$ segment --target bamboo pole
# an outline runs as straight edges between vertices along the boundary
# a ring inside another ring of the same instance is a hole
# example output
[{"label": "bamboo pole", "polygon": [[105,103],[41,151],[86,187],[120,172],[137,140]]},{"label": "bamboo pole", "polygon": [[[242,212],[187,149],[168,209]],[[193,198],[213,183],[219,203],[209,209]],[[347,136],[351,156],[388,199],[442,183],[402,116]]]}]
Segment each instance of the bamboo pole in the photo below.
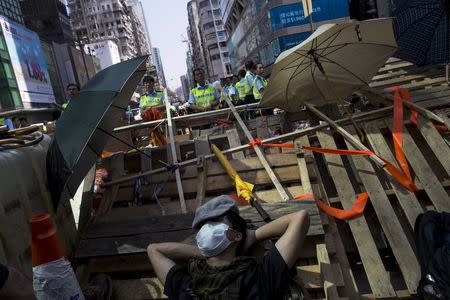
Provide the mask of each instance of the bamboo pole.
[{"label": "bamboo pole", "polygon": [[[172,164],[177,165],[178,161],[177,154],[175,146],[173,129],[172,124],[172,120],[170,107],[170,103],[166,89],[164,89],[164,95],[166,107],[167,119],[167,126],[171,150],[172,158]],[[181,179],[179,168],[175,169],[175,174],[177,189],[178,191],[181,208],[182,213],[185,214],[187,213],[186,202],[185,202],[183,189]]]},{"label": "bamboo pole", "polygon": [[[215,110],[204,112],[179,116],[172,118],[173,123],[183,121],[195,119],[199,119],[212,116],[223,114],[231,111],[231,108],[225,108],[223,109]],[[162,120],[157,120],[153,121],[143,122],[136,124],[128,125],[115,128],[113,132],[120,132],[128,130],[146,128],[150,127],[153,125],[157,125],[162,122],[167,122],[167,118]],[[257,108],[259,103],[252,103],[254,104],[243,105],[237,106],[236,109],[237,111]]]},{"label": "bamboo pole", "polygon": [[[312,112],[320,118],[327,122],[327,123],[337,131],[353,146],[357,149],[366,151],[370,151],[366,146],[362,144],[359,140],[345,130],[339,125],[334,121],[329,118],[312,105],[308,103],[304,103],[308,110]],[[368,157],[374,161],[377,165],[383,168],[384,168],[385,164],[381,159],[376,156],[372,155]]]},{"label": "bamboo pole", "polygon": [[[285,140],[291,140],[297,137],[313,133],[319,130],[326,128],[331,126],[326,123],[319,125],[273,137],[261,141],[264,143],[273,143]],[[130,175],[125,176],[122,178],[108,182],[103,184],[102,187],[106,187],[111,186],[117,184],[124,183],[138,178],[157,174],[167,172],[167,168],[161,168],[157,169],[151,170],[145,172],[141,172]],[[392,112],[393,106],[389,106],[387,107],[368,112],[365,112],[353,115],[353,119],[357,121],[369,117],[379,114],[384,114]],[[236,147],[222,151],[223,154],[230,154],[241,151],[251,148],[251,146],[247,144]],[[197,163],[197,159],[196,158],[188,160],[179,163],[179,167],[185,167],[190,165],[194,165]],[[349,117],[335,121],[336,124],[342,124],[350,121]],[[215,157],[214,153],[209,155],[205,155],[204,159],[210,159]]]},{"label": "bamboo pole", "polygon": [[[259,146],[253,146],[254,150],[272,182],[280,195],[283,201],[288,201],[290,198],[276,176],[265,156]],[[226,95],[225,99],[234,116],[244,133],[249,142],[254,139],[248,129],[244,122],[235,108],[233,104],[230,99]]]}]

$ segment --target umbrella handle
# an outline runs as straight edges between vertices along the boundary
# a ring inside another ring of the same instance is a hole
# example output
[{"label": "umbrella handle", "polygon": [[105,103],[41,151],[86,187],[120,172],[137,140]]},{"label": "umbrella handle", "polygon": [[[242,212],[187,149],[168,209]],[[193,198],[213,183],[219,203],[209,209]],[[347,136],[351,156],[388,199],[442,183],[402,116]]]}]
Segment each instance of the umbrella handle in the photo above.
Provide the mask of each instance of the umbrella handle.
[{"label": "umbrella handle", "polygon": [[264,209],[258,202],[253,199],[250,199],[250,205],[254,207],[265,222],[268,223],[272,221],[272,220],[268,214]]}]

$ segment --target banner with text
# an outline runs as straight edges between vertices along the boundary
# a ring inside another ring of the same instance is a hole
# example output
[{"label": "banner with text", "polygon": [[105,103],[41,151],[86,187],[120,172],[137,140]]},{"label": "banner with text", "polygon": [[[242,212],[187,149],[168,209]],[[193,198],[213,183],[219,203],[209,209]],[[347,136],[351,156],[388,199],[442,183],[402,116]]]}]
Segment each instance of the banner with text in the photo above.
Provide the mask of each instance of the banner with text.
[{"label": "banner with text", "polygon": [[28,102],[49,103],[56,102],[52,88],[48,71],[40,41],[38,35],[34,32],[29,30],[22,25],[10,20],[6,17],[0,16],[0,22],[10,58],[22,100],[22,102]]}]

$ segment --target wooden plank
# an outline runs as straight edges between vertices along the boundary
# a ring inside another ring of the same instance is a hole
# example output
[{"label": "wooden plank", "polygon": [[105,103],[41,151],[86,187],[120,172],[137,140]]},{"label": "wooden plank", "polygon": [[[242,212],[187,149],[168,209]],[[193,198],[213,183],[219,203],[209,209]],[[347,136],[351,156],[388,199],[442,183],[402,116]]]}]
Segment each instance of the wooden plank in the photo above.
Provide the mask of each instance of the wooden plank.
[{"label": "wooden plank", "polygon": [[[97,211],[97,215],[103,215],[107,213],[111,209],[114,202],[118,194],[120,186],[114,185],[106,188],[105,192],[99,207]],[[110,157],[108,161],[109,165],[108,172],[112,180],[122,176],[124,172],[124,153],[119,153]]]},{"label": "wooden plank", "polygon": [[[398,263],[407,287],[411,294],[416,294],[419,280],[421,276],[420,267],[413,250],[391,205],[388,198],[385,193],[382,185],[378,179],[377,174],[371,164],[366,158],[359,156],[352,156],[355,167],[366,189],[369,194],[370,200],[385,234],[388,240],[395,257]],[[356,135],[353,129],[348,127],[347,130],[356,137]],[[349,149],[355,149],[350,143],[346,142]]]},{"label": "wooden plank", "polygon": [[446,171],[448,176],[450,174],[450,148],[445,142],[442,137],[432,123],[428,120],[423,118],[419,118],[418,127],[420,131],[435,155]]},{"label": "wooden plank", "polygon": [[[351,299],[355,299],[359,297],[358,289],[346,253],[342,240],[339,234],[335,220],[320,210],[321,219],[325,229],[325,241],[326,249],[330,255],[331,251],[334,253],[338,262],[338,267],[344,283],[344,288],[346,295]],[[322,199],[328,201],[322,181],[318,179],[319,185],[311,185],[311,190],[313,194],[317,195]],[[302,146],[310,146],[309,140],[307,136],[304,136],[297,139],[296,143]],[[303,152],[303,159],[304,161],[309,158],[314,159],[312,152],[307,150]],[[313,159],[312,168],[318,174],[317,167],[315,160]]]},{"label": "wooden plank", "polygon": [[[359,217],[347,221],[348,222],[360,254],[371,288],[377,298],[385,298],[394,297],[395,293],[384,267],[367,223],[363,215]],[[327,166],[335,184],[344,209],[351,209],[356,196],[349,178],[347,174],[341,158],[336,155],[324,155],[327,162]],[[336,145],[330,133],[316,132],[322,147],[336,149]]]},{"label": "wooden plank", "polygon": [[[107,256],[121,254],[140,253],[145,252],[148,244],[159,242],[178,242],[195,243],[195,233],[191,228],[193,214],[186,214],[188,215],[176,217],[174,216],[160,217],[157,222],[153,224],[149,224],[149,218],[141,220],[122,222],[97,223],[91,227],[87,234],[93,238],[90,238],[81,240],[75,256],[79,258],[84,258],[100,256]],[[313,238],[323,234],[321,223],[316,206],[312,202],[302,201],[306,203],[288,202],[269,204],[263,204],[264,208],[274,220],[286,214],[294,212],[302,209],[306,209],[310,215],[311,224],[307,236]],[[254,208],[248,206],[241,208],[241,216],[256,226],[260,226],[266,223],[261,218]],[[303,257],[307,257],[315,252],[313,245],[312,240],[308,240],[305,253],[302,253]]]},{"label": "wooden plank", "polygon": [[317,253],[317,258],[320,269],[320,272],[322,276],[323,282],[323,286],[326,299],[337,299],[339,296],[337,290],[336,283],[335,285],[336,280],[335,276],[331,267],[330,261],[326,247],[323,243],[316,245]]},{"label": "wooden plank", "polygon": [[[407,190],[395,180],[391,178],[390,182],[393,188],[393,190],[408,221],[411,230],[413,230],[417,216],[424,212],[414,193]],[[398,165],[381,132],[380,133],[380,128],[386,127],[384,123],[380,121],[374,121],[365,124],[364,127],[368,141],[376,153],[390,162],[398,168]]]},{"label": "wooden plank", "polygon": [[[166,101],[167,123],[168,130],[165,132],[169,132],[169,139],[172,157],[172,165],[178,165],[178,158],[174,140],[174,133],[171,113],[169,101]],[[174,173],[175,173],[176,183],[179,196],[179,199],[182,213],[186,213],[187,211],[184,195],[180,172],[179,168],[177,168]],[[169,99],[167,95],[167,91],[168,90],[164,89],[164,93],[165,99]]]},{"label": "wooden plank", "polygon": [[207,165],[204,156],[211,153],[210,146],[208,140],[203,138],[199,138],[194,141],[195,148],[195,152],[197,156],[198,160],[197,167],[198,176],[197,189],[196,202],[197,206],[201,206],[205,200],[206,186],[206,177],[207,171],[206,169]]},{"label": "wooden plank", "polygon": [[[234,129],[227,130],[226,132],[227,138],[231,149],[232,148],[237,147],[241,145],[239,135],[236,128],[232,128]],[[240,152],[233,153],[232,156],[233,159],[244,159],[245,157],[244,152],[242,151],[238,151]]]},{"label": "wooden plank", "polygon": [[450,129],[450,119],[448,115],[449,114],[444,111],[445,110],[441,110],[437,112],[437,115],[441,117],[444,122],[444,123],[447,127],[448,128]]},{"label": "wooden plank", "polygon": [[[417,146],[408,132],[404,128],[403,133],[403,150],[409,162],[423,186],[431,201],[434,205],[437,211],[450,211],[450,198],[448,194],[439,182],[439,181],[435,174],[431,171],[432,169],[429,165]],[[392,132],[392,120],[385,120]]]},{"label": "wooden plank", "polygon": [[[321,243],[317,245],[316,244],[317,258],[320,268],[320,272],[322,276],[324,283],[324,291],[326,299],[338,299],[338,292],[335,283],[336,282],[332,272],[329,258],[328,251],[325,244]],[[311,185],[304,155],[304,151],[302,149],[302,145],[308,145],[309,143],[306,136],[302,138],[299,138],[295,143],[297,151],[297,158],[300,176],[301,183],[304,190],[305,194],[313,194],[312,186]]]},{"label": "wooden plank", "polygon": [[[191,229],[194,213],[189,213],[191,214],[144,217],[114,221],[111,221],[106,217],[101,218],[91,225],[86,235],[86,238],[100,238],[116,236],[123,236],[176,231],[186,230]],[[289,213],[304,209],[308,211],[311,219],[311,228],[307,235],[319,235],[323,233],[317,207],[312,201],[304,201],[300,202],[276,203],[263,204],[263,206],[270,215],[275,219]],[[248,222],[254,224],[263,222],[256,210],[249,205],[244,207],[239,207],[241,216]]]},{"label": "wooden plank", "polygon": [[[285,201],[289,200],[289,197],[273,171],[271,166],[267,160],[264,154],[258,146],[253,147],[253,148],[261,162],[275,187],[280,194],[281,198]],[[224,97],[227,103],[237,121],[244,133],[249,142],[254,139],[251,135],[248,129],[240,116],[237,112],[236,109],[231,101],[228,97]]]}]

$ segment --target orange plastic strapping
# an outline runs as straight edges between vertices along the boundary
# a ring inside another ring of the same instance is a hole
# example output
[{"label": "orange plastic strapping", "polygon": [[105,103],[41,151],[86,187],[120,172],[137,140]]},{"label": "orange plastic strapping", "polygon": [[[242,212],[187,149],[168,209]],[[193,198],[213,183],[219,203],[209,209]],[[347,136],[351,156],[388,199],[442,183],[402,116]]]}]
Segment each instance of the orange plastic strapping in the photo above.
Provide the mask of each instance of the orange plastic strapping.
[{"label": "orange plastic strapping", "polygon": [[257,146],[270,147],[288,148],[294,148],[295,145],[290,143],[285,144],[281,144],[263,143],[260,139],[257,139],[250,141],[248,144],[253,147]]},{"label": "orange plastic strapping", "polygon": [[402,171],[397,168],[388,161],[371,151],[365,150],[345,150],[333,149],[321,148],[317,147],[303,146],[303,149],[308,150],[319,153],[326,154],[348,155],[369,156],[374,155],[381,159],[385,164],[384,168],[402,185],[407,189],[413,192],[417,192],[418,190],[414,183],[413,183],[409,177],[405,175]]},{"label": "orange plastic strapping", "polygon": [[[368,198],[368,192],[363,193],[359,194],[351,209],[347,210],[340,209],[334,208],[319,199],[316,199],[315,201],[319,208],[329,215],[341,220],[346,220],[354,218],[360,216],[363,212],[366,206]],[[300,195],[294,198],[296,200],[304,200],[313,198],[317,198],[313,194],[303,194],[305,195]]]}]

